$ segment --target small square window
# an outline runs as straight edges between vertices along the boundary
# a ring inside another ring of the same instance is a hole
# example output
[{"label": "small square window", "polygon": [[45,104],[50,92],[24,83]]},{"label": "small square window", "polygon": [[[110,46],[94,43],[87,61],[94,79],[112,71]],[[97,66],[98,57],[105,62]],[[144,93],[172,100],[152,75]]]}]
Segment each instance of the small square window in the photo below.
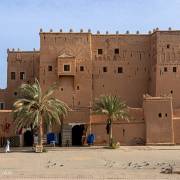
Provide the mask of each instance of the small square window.
[{"label": "small square window", "polygon": [[167,72],[168,71],[167,67],[164,67],[164,72]]},{"label": "small square window", "polygon": [[11,72],[11,80],[15,80],[16,76],[15,72]]},{"label": "small square window", "polygon": [[52,71],[52,66],[50,64],[48,67],[48,71]]},{"label": "small square window", "polygon": [[114,52],[115,54],[119,54],[119,49],[117,48],[113,50],[115,51]]},{"label": "small square window", "polygon": [[173,67],[173,72],[177,72],[177,68],[175,67]]},{"label": "small square window", "polygon": [[84,71],[84,66],[80,66],[80,71]]},{"label": "small square window", "polygon": [[118,73],[123,73],[123,68],[122,67],[118,67]]},{"label": "small square window", "polygon": [[24,80],[25,78],[25,72],[20,72],[20,80]]},{"label": "small square window", "polygon": [[102,49],[98,49],[98,55],[102,55],[103,54],[103,50]]},{"label": "small square window", "polygon": [[107,67],[103,67],[103,72],[107,72]]},{"label": "small square window", "polygon": [[70,65],[66,64],[64,66],[64,71],[70,71]]},{"label": "small square window", "polygon": [[159,118],[162,118],[162,114],[160,113],[158,114]]}]

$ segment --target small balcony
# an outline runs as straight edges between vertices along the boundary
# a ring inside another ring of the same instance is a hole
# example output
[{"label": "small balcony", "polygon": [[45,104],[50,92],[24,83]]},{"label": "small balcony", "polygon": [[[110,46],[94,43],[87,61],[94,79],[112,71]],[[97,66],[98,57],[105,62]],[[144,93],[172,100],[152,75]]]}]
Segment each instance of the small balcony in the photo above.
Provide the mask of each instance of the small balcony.
[{"label": "small balcony", "polygon": [[59,56],[58,55],[57,64],[58,69],[57,73],[58,71],[58,75],[59,77],[62,76],[75,76],[76,72],[76,60],[74,56],[68,55],[64,53],[65,54],[63,54]]}]

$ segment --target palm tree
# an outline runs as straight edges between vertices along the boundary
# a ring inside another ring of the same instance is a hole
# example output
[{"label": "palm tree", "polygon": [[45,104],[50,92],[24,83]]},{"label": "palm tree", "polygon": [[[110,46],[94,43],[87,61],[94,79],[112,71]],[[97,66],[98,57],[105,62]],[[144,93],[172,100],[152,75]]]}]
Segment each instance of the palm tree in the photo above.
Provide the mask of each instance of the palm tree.
[{"label": "palm tree", "polygon": [[50,87],[45,93],[43,93],[38,80],[36,79],[35,78],[35,83],[31,85],[29,84],[22,84],[19,89],[19,94],[18,98],[14,104],[13,105],[13,115],[16,126],[17,131],[18,130],[24,127],[29,127],[32,125],[33,128],[36,127],[39,129],[38,140],[38,145],[43,148],[43,126],[45,125],[50,126],[54,124],[61,124],[61,120],[66,116],[69,109],[69,107],[63,102],[57,99],[52,96],[57,87],[55,84]]},{"label": "palm tree", "polygon": [[112,130],[112,122],[119,119],[124,119],[128,120],[128,117],[127,106],[121,99],[116,96],[101,96],[100,98],[96,100],[94,105],[93,110],[95,114],[102,114],[106,115],[107,119],[107,125],[109,125],[109,146],[112,146],[113,141]]}]

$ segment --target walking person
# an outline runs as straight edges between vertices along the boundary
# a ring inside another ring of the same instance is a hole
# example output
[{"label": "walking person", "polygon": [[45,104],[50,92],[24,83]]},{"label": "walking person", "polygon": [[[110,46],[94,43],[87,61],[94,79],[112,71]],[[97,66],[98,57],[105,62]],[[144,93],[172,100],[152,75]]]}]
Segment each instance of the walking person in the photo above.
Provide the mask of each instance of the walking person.
[{"label": "walking person", "polygon": [[8,138],[7,140],[5,150],[6,154],[8,152],[10,152],[10,142]]}]

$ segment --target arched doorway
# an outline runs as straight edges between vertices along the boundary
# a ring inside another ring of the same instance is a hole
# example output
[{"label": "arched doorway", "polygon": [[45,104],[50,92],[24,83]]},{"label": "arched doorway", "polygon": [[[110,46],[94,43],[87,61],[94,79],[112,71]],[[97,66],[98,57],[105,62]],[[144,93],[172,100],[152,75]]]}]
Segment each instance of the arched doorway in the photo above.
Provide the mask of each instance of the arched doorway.
[{"label": "arched doorway", "polygon": [[33,144],[33,135],[32,131],[28,130],[24,133],[24,146],[32,146]]},{"label": "arched doorway", "polygon": [[82,138],[84,127],[84,125],[75,125],[72,129],[72,145],[75,146],[81,146],[82,144]]}]

